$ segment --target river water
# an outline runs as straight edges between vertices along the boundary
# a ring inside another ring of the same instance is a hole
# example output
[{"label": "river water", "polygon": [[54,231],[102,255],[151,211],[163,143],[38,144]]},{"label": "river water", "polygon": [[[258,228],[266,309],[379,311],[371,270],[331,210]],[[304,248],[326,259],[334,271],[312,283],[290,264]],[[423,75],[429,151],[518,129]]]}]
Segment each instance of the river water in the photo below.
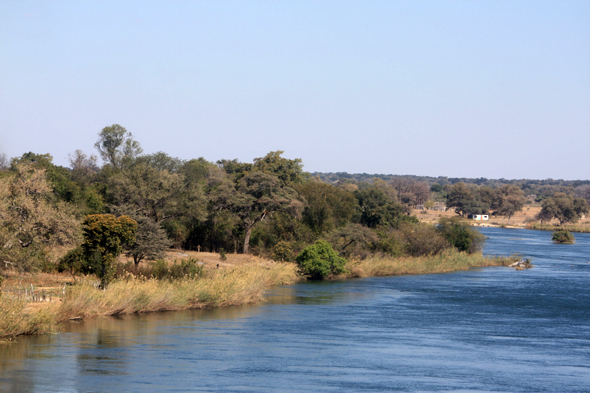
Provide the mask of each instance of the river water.
[{"label": "river water", "polygon": [[533,259],[534,268],[524,271],[504,267],[486,268],[446,274],[359,279],[333,282],[305,283],[273,289],[264,304],[220,310],[173,312],[92,320],[70,324],[62,334],[34,337],[20,337],[15,344],[0,346],[0,392],[11,392],[326,392],[454,391],[463,392],[590,392],[590,234],[576,234],[577,243],[573,245],[552,245],[549,232],[494,228],[481,228],[488,238],[484,252],[492,254],[520,253]]}]

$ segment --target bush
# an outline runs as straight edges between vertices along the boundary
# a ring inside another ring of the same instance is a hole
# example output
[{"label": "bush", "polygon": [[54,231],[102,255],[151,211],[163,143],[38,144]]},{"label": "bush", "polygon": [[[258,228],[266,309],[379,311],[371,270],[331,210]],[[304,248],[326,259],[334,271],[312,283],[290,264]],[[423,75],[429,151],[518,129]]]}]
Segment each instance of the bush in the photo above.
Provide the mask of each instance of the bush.
[{"label": "bush", "polygon": [[321,280],[331,274],[339,274],[344,272],[344,267],[347,261],[336,253],[328,242],[324,240],[318,240],[316,243],[307,247],[297,256],[296,261],[299,265],[311,279],[316,279]]},{"label": "bush", "polygon": [[481,251],[485,238],[483,235],[476,230],[472,228],[465,222],[459,218],[454,217],[452,218],[440,218],[437,226],[437,230],[448,242],[452,246],[461,251],[472,253]]},{"label": "bush", "polygon": [[575,241],[574,235],[570,232],[562,229],[563,230],[558,230],[552,233],[552,241],[553,241],[559,244],[573,244]]},{"label": "bush", "polygon": [[419,256],[436,255],[450,246],[446,239],[432,226],[427,224],[415,224],[413,225],[406,225],[401,228],[402,236],[404,240],[405,248],[406,253],[411,256]]},{"label": "bush", "polygon": [[169,266],[167,265],[166,261],[160,259],[150,264],[149,268],[144,271],[144,275],[160,280],[165,279],[174,280],[172,279],[193,278],[203,276],[204,272],[203,266],[197,263],[200,262],[194,258],[190,258],[185,260],[181,260],[179,264],[177,260],[174,261],[173,265]]},{"label": "bush", "polygon": [[294,258],[294,255],[291,242],[284,241],[280,241],[273,247],[272,258],[273,260],[281,262],[293,262]]},{"label": "bush", "polygon": [[85,257],[84,250],[79,246],[69,251],[59,260],[57,268],[58,272],[68,271],[72,276],[75,279],[76,274],[85,273],[89,273],[88,263]]}]

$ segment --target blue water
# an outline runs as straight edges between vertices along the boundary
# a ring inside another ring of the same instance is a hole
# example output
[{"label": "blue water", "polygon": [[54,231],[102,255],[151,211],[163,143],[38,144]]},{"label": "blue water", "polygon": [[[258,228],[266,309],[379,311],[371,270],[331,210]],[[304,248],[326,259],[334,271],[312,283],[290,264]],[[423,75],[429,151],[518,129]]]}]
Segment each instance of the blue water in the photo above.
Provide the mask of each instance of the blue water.
[{"label": "blue water", "polygon": [[188,391],[223,392],[384,392],[397,391],[514,392],[590,392],[590,234],[577,234],[575,245],[552,245],[549,232],[493,228],[481,228],[488,238],[485,252],[492,254],[520,253],[533,259],[534,268],[524,271],[503,267],[486,268],[445,274],[360,279],[334,282],[306,283],[274,289],[265,304],[220,310],[177,312],[100,319],[71,324],[62,334],[19,338],[17,343],[0,347],[0,392],[177,392]]}]

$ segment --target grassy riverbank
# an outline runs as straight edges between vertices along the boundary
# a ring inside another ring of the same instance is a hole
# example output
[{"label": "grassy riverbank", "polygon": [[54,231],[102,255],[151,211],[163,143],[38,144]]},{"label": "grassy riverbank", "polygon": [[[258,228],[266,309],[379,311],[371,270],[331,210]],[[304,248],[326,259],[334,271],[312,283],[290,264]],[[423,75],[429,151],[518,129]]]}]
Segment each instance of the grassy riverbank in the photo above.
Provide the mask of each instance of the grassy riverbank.
[{"label": "grassy riverbank", "polygon": [[437,255],[432,256],[392,258],[374,257],[359,261],[349,261],[346,266],[346,277],[360,277],[426,274],[442,273],[466,270],[474,267],[507,266],[520,258],[514,256],[510,257],[484,257],[481,253],[467,254],[463,252],[459,252],[454,249],[449,249]]},{"label": "grassy riverbank", "polygon": [[[160,311],[225,307],[256,303],[262,300],[264,292],[274,285],[290,284],[303,279],[296,264],[288,263],[255,263],[238,265],[224,269],[208,270],[206,276],[193,279],[161,280],[136,278],[130,275],[114,282],[105,290],[96,289],[91,280],[87,279],[68,287],[65,298],[52,302],[30,303],[18,299],[6,292],[0,299],[0,338],[8,339],[19,335],[48,333],[59,330],[59,325],[71,319],[82,319],[95,317]],[[343,278],[414,274],[430,274],[466,270],[473,267],[504,266],[514,261],[515,257],[501,258],[487,258],[480,254],[465,254],[452,249],[435,256],[394,258],[378,257],[349,261],[346,266],[347,273],[338,277]]]},{"label": "grassy riverbank", "polygon": [[218,271],[210,277],[193,279],[167,280],[140,280],[132,278],[115,282],[104,291],[96,289],[88,284],[74,287],[66,297],[59,309],[59,320],[66,320],[74,318],[80,318],[172,310],[196,309],[234,306],[259,302],[264,292],[274,285],[289,284],[300,280],[296,264],[279,263],[268,266],[256,265],[241,265],[225,271]]},{"label": "grassy riverbank", "polygon": [[590,233],[590,225],[586,225],[566,224],[561,226],[550,224],[542,224],[534,222],[532,223],[528,223],[525,227],[526,229],[548,231],[565,230],[570,232],[583,233]]},{"label": "grassy riverbank", "polygon": [[239,265],[232,268],[210,271],[206,277],[191,279],[166,280],[142,279],[131,276],[115,281],[105,290],[97,289],[89,279],[68,288],[66,296],[60,301],[40,303],[28,303],[7,293],[0,297],[0,338],[11,338],[19,335],[47,333],[58,330],[60,324],[71,319],[81,319],[93,317],[171,310],[196,309],[234,306],[259,302],[266,290],[275,285],[290,284],[301,279],[296,265],[287,263]]}]

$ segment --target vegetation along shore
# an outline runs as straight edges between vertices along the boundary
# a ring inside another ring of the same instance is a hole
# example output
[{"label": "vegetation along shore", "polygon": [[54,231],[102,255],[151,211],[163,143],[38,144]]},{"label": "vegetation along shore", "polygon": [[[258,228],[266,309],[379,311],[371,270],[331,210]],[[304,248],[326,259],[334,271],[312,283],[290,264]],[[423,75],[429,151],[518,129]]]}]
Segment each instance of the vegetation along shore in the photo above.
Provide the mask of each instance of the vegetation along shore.
[{"label": "vegetation along shore", "polygon": [[[540,225],[587,231],[590,181],[458,179],[384,175],[313,174],[303,171],[302,160],[285,158],[280,150],[246,163],[225,158],[213,163],[201,158],[182,160],[160,152],[144,155],[141,146],[125,128],[116,124],[100,130],[95,147],[102,160],[78,150],[70,155],[70,167],[55,166],[51,155],[30,152],[10,159],[0,154],[0,338],[54,331],[69,319],[157,311],[230,306],[260,301],[264,292],[273,285],[287,284],[304,279],[334,279],[383,275],[441,273],[481,266],[508,265],[514,258],[485,258],[480,254],[483,237],[469,225],[515,225],[541,229]],[[468,216],[490,214],[487,224],[468,220]]]}]

